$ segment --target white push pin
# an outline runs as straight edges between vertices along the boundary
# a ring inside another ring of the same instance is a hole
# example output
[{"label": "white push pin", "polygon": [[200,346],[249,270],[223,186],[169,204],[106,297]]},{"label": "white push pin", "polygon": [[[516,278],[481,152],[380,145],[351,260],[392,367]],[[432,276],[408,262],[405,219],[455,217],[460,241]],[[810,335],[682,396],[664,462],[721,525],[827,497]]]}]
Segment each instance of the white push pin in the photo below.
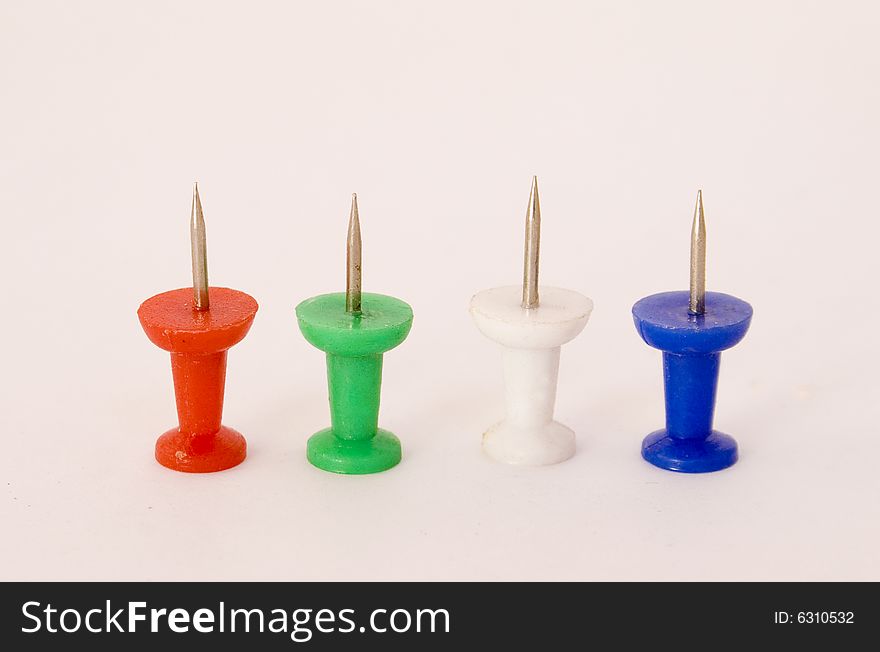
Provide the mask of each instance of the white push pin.
[{"label": "white push pin", "polygon": [[470,311],[477,326],[484,335],[503,346],[506,418],[488,429],[483,436],[483,449],[493,459],[511,464],[528,465],[548,465],[564,461],[573,455],[576,447],[575,434],[571,429],[553,419],[561,345],[573,339],[584,329],[593,308],[592,300],[574,291],[550,287],[540,287],[540,302],[538,280],[540,236],[540,208],[536,176],[533,179],[526,222],[523,286],[508,286],[486,290],[475,295],[470,302]]}]

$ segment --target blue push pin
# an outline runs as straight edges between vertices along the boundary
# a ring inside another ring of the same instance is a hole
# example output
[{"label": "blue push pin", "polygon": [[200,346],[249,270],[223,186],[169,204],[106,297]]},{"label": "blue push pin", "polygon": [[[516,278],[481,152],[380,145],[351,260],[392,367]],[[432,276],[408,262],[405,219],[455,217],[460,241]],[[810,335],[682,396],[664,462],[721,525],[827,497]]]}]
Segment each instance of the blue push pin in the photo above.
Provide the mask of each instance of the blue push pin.
[{"label": "blue push pin", "polygon": [[666,428],[650,433],[642,443],[642,457],[652,464],[667,470],[691,473],[711,472],[729,467],[738,460],[737,442],[730,436],[712,429],[721,351],[733,347],[743,338],[749,327],[753,311],[748,303],[729,295],[705,290],[705,267],[706,233],[701,193],[697,197],[691,241],[690,292],[678,291],[655,294],[639,300],[632,308],[635,325],[642,339],[649,345],[663,351]]}]

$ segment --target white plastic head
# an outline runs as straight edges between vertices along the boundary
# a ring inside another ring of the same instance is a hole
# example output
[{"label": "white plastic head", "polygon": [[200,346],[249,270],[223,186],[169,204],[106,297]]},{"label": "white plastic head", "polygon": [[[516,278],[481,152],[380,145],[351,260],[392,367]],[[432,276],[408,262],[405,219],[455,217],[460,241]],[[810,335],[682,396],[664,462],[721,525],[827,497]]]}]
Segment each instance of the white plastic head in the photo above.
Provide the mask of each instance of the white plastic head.
[{"label": "white plastic head", "polygon": [[486,336],[504,346],[513,348],[546,349],[560,346],[576,337],[585,327],[593,308],[592,300],[574,291],[552,287],[540,287],[540,304],[538,308],[526,310],[521,307],[521,288],[517,286],[506,286],[483,291],[475,295],[471,300],[470,311],[479,330]]}]

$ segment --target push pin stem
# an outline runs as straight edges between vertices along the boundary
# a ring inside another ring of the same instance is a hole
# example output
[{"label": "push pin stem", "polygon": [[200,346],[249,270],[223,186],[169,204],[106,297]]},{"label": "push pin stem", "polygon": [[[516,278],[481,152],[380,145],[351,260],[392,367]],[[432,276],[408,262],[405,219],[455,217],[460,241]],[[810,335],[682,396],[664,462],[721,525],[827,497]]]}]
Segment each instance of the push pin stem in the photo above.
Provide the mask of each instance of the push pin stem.
[{"label": "push pin stem", "polygon": [[355,315],[361,315],[362,289],[362,245],[357,200],[357,195],[353,192],[347,238],[347,273],[346,296],[346,312]]},{"label": "push pin stem", "polygon": [[197,310],[204,311],[209,309],[209,302],[206,242],[206,228],[198,188],[198,181],[194,185],[190,227],[193,288],[194,304]]},{"label": "push pin stem", "polygon": [[529,202],[527,210],[525,235],[522,307],[526,309],[533,309],[539,307],[539,288],[538,284],[539,272],[540,237],[541,220],[540,205],[538,192],[537,177],[533,176]]}]

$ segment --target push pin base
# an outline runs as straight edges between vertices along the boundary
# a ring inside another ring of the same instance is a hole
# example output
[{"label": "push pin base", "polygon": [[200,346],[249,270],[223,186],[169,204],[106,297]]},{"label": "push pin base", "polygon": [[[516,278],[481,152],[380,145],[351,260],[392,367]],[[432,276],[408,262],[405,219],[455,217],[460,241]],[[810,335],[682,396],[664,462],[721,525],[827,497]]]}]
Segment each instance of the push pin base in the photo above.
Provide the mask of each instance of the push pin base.
[{"label": "push pin base", "polygon": [[506,419],[489,428],[483,435],[483,449],[489,457],[505,463],[521,465],[548,465],[568,460],[575,452],[575,434],[571,429],[553,420],[561,346],[578,335],[585,327],[593,307],[592,300],[573,291],[550,287],[541,287],[541,305],[532,309],[521,308],[519,286],[508,286],[483,291],[471,298],[470,311],[479,331],[502,346],[505,387]]},{"label": "push pin base", "polygon": [[341,292],[314,297],[299,304],[296,309],[299,326],[307,342],[326,353],[328,384],[332,426],[313,435],[307,443],[307,459],[316,467],[326,471],[345,474],[366,474],[384,471],[393,467],[401,461],[401,444],[394,434],[378,427],[378,419],[383,360],[383,354],[402,343],[410,331],[413,315],[410,305],[393,297],[370,293],[362,293],[362,311],[358,314],[346,313],[346,295]]},{"label": "push pin base", "polygon": [[645,438],[642,445],[642,455],[645,460],[662,469],[687,473],[701,473],[717,471],[731,466],[738,460],[738,450],[736,441],[729,435],[713,430],[706,439],[684,439],[672,437],[663,429],[652,433]]},{"label": "push pin base", "polygon": [[221,424],[227,361],[227,350],[243,339],[249,330],[258,308],[256,301],[247,294],[233,289],[212,287],[210,291],[210,310],[200,311],[193,308],[192,288],[184,288],[156,295],[143,303],[137,313],[146,334],[153,343],[170,353],[179,425],[160,436],[155,448],[155,458],[163,466],[181,472],[206,473],[228,469],[241,463],[246,458],[246,441],[240,433]]},{"label": "push pin base", "polygon": [[209,473],[223,470],[239,465],[246,457],[246,440],[239,432],[221,425],[220,430],[214,434],[194,436],[181,432],[179,428],[172,429],[160,436],[156,443],[155,452],[156,460],[164,466],[176,471],[196,473]]},{"label": "push pin base", "polygon": [[401,459],[401,445],[399,440],[392,432],[379,428],[374,436],[365,440],[343,440],[335,435],[330,427],[315,434],[307,442],[307,460],[316,467],[329,472],[345,474],[369,474],[387,470],[397,465]]},{"label": "push pin base", "polygon": [[748,303],[726,294],[714,292],[705,293],[705,314],[692,316],[688,309],[689,294],[685,291],[659,293],[643,298],[633,306],[634,321],[639,334],[648,345],[663,351],[663,369],[666,412],[666,428],[653,432],[643,440],[642,455],[645,460],[662,469],[690,473],[712,472],[729,467],[738,460],[737,445],[732,437],[712,429],[721,352],[737,344],[748,331],[753,310]]},{"label": "push pin base", "polygon": [[552,421],[537,428],[523,428],[512,425],[505,420],[489,428],[483,436],[483,449],[488,456],[497,461],[517,465],[549,465],[565,461],[574,455],[576,447],[574,431],[559,422]]}]

